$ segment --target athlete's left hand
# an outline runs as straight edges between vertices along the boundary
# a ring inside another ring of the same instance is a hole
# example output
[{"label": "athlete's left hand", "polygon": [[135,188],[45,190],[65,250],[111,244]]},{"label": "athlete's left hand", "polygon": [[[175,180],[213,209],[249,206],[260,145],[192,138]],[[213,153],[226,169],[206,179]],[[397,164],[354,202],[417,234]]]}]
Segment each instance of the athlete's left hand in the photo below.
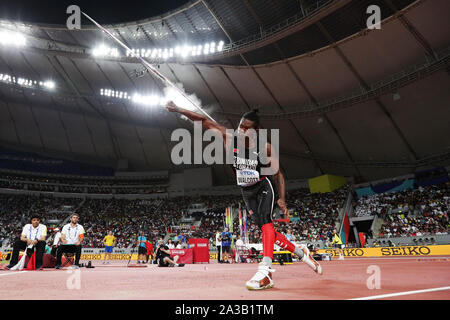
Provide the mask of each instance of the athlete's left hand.
[{"label": "athlete's left hand", "polygon": [[288,209],[287,209],[285,200],[280,198],[281,199],[278,199],[277,203],[280,208],[281,209],[285,216],[286,217],[288,217],[289,213]]}]

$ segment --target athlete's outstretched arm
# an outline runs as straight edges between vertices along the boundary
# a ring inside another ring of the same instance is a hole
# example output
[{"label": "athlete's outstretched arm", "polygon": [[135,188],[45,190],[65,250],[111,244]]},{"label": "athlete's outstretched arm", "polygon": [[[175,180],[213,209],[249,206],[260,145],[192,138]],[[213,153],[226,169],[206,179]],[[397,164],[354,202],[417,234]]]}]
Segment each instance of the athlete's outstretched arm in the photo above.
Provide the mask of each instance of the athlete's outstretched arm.
[{"label": "athlete's outstretched arm", "polygon": [[289,212],[286,206],[285,191],[285,180],[283,175],[280,169],[279,160],[270,143],[267,143],[267,155],[270,162],[270,166],[275,171],[274,178],[275,184],[279,198],[277,203],[287,218]]},{"label": "athlete's outstretched arm", "polygon": [[201,121],[204,128],[209,129],[216,130],[220,132],[225,139],[226,135],[226,127],[223,126],[211,120],[205,116],[201,114],[185,109],[178,107],[173,101],[169,101],[166,107],[169,112],[176,112],[181,114],[193,121]]}]

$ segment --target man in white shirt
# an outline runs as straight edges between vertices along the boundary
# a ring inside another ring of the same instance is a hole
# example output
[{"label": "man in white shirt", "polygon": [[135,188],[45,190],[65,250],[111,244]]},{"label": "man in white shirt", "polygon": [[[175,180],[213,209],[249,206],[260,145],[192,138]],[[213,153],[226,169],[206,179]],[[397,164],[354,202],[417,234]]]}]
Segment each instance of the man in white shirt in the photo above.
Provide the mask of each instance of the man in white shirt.
[{"label": "man in white shirt", "polygon": [[52,256],[56,257],[56,253],[58,248],[60,244],[61,233],[59,228],[55,228],[54,230],[55,234],[52,247],[51,254]]},{"label": "man in white shirt", "polygon": [[70,217],[70,223],[65,225],[62,230],[60,240],[61,244],[57,250],[57,254],[56,269],[61,269],[61,262],[63,253],[75,253],[75,261],[73,267],[79,269],[79,262],[81,255],[82,248],[82,244],[84,240],[84,235],[85,231],[82,225],[78,224],[79,215],[75,213]]},{"label": "man in white shirt", "polygon": [[31,223],[24,226],[21,234],[20,239],[16,240],[13,246],[13,250],[12,257],[10,263],[6,268],[9,269],[16,265],[18,261],[20,251],[28,249],[32,251],[36,250],[36,270],[42,269],[43,259],[45,248],[46,242],[47,230],[46,226],[40,223],[41,218],[37,215],[33,215],[31,218]]},{"label": "man in white shirt", "polygon": [[244,243],[239,235],[238,238],[236,241],[235,245],[236,251],[235,260],[237,263],[242,262],[243,259],[241,259],[239,253],[244,247]]},{"label": "man in white shirt", "polygon": [[217,254],[218,262],[221,263],[221,233],[218,231],[217,230],[216,237],[216,245],[218,252]]}]

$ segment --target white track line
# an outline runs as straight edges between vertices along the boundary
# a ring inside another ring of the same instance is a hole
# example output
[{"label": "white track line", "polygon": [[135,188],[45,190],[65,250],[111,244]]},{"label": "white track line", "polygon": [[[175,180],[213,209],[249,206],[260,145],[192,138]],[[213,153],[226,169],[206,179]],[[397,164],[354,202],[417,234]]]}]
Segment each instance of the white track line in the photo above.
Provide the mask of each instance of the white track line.
[{"label": "white track line", "polygon": [[369,300],[386,298],[391,297],[407,295],[422,293],[439,291],[450,290],[450,286],[447,287],[444,287],[429,289],[410,291],[389,294],[388,294],[373,296],[359,298],[347,299],[350,300]]},{"label": "white track line", "polygon": [[18,274],[22,273],[26,273],[28,271],[18,271],[20,272],[16,272],[6,273],[0,274],[0,276],[5,276]]}]

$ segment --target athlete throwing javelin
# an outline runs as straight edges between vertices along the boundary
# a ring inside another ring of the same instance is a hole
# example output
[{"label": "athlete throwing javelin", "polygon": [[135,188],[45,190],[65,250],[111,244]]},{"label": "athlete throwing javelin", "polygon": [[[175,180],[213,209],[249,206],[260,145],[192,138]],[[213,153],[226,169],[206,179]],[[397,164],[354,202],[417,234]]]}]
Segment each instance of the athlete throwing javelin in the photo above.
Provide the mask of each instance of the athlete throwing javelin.
[{"label": "athlete throwing javelin", "polygon": [[[284,177],[279,169],[279,161],[271,144],[267,142],[265,146],[258,146],[258,131],[261,127],[257,110],[246,113],[242,116],[236,135],[233,134],[223,126],[200,114],[178,107],[171,100],[166,107],[169,112],[175,112],[183,115],[193,121],[200,121],[204,128],[216,131],[223,139],[227,157],[232,156],[233,161],[232,168],[236,175],[237,183],[241,188],[242,195],[251,218],[262,229],[263,253],[263,258],[256,273],[246,284],[248,290],[258,290],[272,288],[274,284],[272,277],[272,264],[274,244],[279,246],[295,254],[317,274],[322,274],[322,268],[313,258],[308,248],[303,244],[300,249],[286,239],[284,235],[276,231],[273,226],[273,212],[275,201],[285,215],[289,215],[285,199],[285,184]],[[262,168],[268,166],[275,169],[273,174],[262,175]],[[239,136],[246,136],[245,143],[241,146]],[[265,151],[268,161],[263,161],[261,151]],[[247,132],[256,132],[256,136],[247,135]]]}]

